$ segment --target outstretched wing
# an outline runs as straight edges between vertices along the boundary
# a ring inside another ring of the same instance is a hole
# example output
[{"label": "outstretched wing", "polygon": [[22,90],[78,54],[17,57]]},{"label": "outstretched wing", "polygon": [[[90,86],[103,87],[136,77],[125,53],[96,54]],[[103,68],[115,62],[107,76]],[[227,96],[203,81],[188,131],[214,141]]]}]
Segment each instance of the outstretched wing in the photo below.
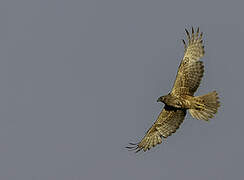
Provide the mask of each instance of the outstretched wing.
[{"label": "outstretched wing", "polygon": [[172,94],[177,94],[179,95],[184,94],[193,95],[199,86],[204,72],[204,66],[202,61],[199,61],[202,56],[203,58],[204,52],[204,48],[202,38],[202,32],[199,36],[199,28],[198,28],[196,33],[194,33],[194,29],[192,27],[192,32],[191,36],[187,30],[186,31],[188,40],[188,44],[187,45],[183,39],[183,41],[185,49],[185,53],[180,65],[178,71],[174,85],[172,90]]},{"label": "outstretched wing", "polygon": [[159,115],[157,120],[156,121],[148,131],[141,141],[141,142],[135,144],[131,143],[130,142],[130,146],[126,147],[130,150],[134,150],[138,152],[142,150],[146,151],[155,146],[162,143],[162,137],[166,138],[176,131],[179,127],[180,125],[183,121],[186,114],[186,110],[172,108],[167,106],[166,105]]}]

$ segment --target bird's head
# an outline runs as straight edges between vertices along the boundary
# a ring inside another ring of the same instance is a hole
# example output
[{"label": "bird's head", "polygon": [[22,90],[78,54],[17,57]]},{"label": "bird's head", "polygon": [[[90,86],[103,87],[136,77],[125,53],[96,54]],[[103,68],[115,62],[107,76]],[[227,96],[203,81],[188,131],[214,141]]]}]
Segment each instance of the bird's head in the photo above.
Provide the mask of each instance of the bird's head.
[{"label": "bird's head", "polygon": [[157,101],[157,102],[161,102],[164,103],[166,98],[166,96],[162,96],[158,98]]}]

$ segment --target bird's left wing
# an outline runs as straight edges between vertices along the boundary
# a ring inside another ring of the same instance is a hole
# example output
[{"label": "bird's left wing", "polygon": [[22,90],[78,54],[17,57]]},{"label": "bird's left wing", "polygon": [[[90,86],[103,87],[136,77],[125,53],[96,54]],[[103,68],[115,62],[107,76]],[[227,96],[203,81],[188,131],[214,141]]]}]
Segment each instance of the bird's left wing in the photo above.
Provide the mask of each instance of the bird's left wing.
[{"label": "bird's left wing", "polygon": [[141,142],[135,144],[130,142],[130,146],[126,147],[130,150],[134,150],[138,152],[142,150],[146,151],[155,146],[162,143],[162,137],[166,138],[176,131],[179,127],[180,125],[183,121],[186,114],[186,110],[178,109],[171,108],[167,106],[166,105],[159,115],[157,119],[150,129],[148,130],[146,134],[141,141]]},{"label": "bird's left wing", "polygon": [[194,33],[194,29],[192,27],[192,32],[191,34],[186,30],[188,40],[188,44],[187,45],[183,39],[183,42],[185,47],[185,51],[184,56],[179,67],[175,82],[172,90],[172,94],[179,94],[177,95],[184,94],[193,95],[199,86],[204,72],[204,66],[202,61],[199,61],[202,56],[203,58],[204,52],[204,48],[202,38],[203,34],[201,32],[199,36],[199,28],[198,28],[196,33]]}]

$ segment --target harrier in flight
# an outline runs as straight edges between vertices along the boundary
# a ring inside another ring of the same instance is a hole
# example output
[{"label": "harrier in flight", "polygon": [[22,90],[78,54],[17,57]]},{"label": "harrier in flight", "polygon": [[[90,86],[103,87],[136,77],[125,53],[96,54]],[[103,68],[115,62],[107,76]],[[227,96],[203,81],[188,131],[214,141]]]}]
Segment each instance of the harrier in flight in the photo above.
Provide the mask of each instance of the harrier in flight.
[{"label": "harrier in flight", "polygon": [[215,91],[209,93],[201,96],[194,96],[195,92],[199,86],[204,72],[204,66],[202,61],[200,61],[204,54],[204,49],[202,37],[203,37],[203,33],[199,33],[199,27],[195,34],[193,28],[191,34],[185,29],[187,35],[188,43],[186,44],[184,40],[182,40],[184,44],[184,56],[180,64],[176,78],[172,89],[170,93],[164,96],[158,98],[157,102],[163,102],[165,105],[163,109],[159,115],[156,121],[148,131],[141,141],[135,144],[131,143],[127,148],[130,150],[134,150],[138,152],[142,150],[146,151],[155,146],[162,143],[162,137],[166,138],[176,131],[180,125],[183,121],[186,115],[186,111],[189,110],[191,116],[197,119],[202,120],[208,121],[217,111],[220,106],[220,104],[217,92]]}]

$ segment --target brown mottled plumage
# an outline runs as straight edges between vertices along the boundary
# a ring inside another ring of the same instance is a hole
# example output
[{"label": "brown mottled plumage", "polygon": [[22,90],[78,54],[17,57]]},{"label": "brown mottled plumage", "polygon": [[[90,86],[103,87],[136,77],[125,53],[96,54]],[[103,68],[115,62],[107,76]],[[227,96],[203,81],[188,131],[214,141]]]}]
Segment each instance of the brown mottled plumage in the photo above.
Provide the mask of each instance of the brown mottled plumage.
[{"label": "brown mottled plumage", "polygon": [[202,61],[200,61],[204,54],[204,49],[202,37],[204,33],[199,33],[199,27],[195,34],[193,27],[191,35],[186,29],[188,44],[186,44],[184,40],[182,40],[184,44],[184,56],[179,67],[175,82],[171,92],[168,95],[159,97],[157,102],[163,102],[165,106],[159,115],[156,121],[148,131],[141,141],[141,142],[135,144],[131,143],[127,148],[130,150],[134,150],[138,152],[142,150],[146,151],[158,144],[162,143],[162,137],[166,138],[177,130],[184,119],[186,114],[186,110],[189,110],[190,114],[196,119],[207,120],[212,117],[217,111],[220,104],[218,100],[218,95],[216,91],[211,92],[205,95],[199,96],[193,96],[195,92],[199,86],[204,72],[204,66]]}]

